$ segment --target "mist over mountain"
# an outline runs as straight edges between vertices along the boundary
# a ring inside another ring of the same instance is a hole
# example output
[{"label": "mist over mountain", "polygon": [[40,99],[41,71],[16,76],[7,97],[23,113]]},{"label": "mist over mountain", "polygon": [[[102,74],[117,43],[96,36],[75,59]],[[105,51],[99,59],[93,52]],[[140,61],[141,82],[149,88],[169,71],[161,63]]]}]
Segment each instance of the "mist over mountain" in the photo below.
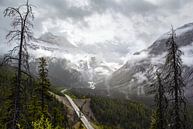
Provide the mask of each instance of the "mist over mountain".
[{"label": "mist over mountain", "polygon": [[[44,34],[38,38],[32,41],[29,47],[30,49],[31,59],[30,63],[32,67],[32,71],[37,75],[37,71],[38,71],[37,67],[38,62],[36,61],[39,57],[43,56],[47,57],[48,63],[49,73],[51,81],[56,85],[70,87],[75,87],[79,88],[80,87],[89,88],[92,82],[93,86],[105,78],[120,67],[123,61],[119,58],[126,54],[127,49],[126,44],[119,45],[114,43],[98,44],[92,44],[88,45],[82,44],[77,44],[75,45],[70,43],[66,38],[61,36],[57,36],[49,32]],[[95,88],[94,86],[90,88]]]},{"label": "mist over mountain", "polygon": [[[33,40],[30,45],[29,49],[31,56],[30,63],[31,67],[31,71],[37,76],[38,66],[37,58],[42,56],[46,56],[48,61],[49,77],[56,86],[72,88],[89,88],[101,91],[107,91],[108,95],[113,96],[115,91],[126,96],[126,98],[133,95],[141,96],[145,96],[149,90],[149,86],[152,82],[155,77],[155,72],[156,68],[160,66],[164,63],[165,59],[166,51],[166,46],[165,42],[169,36],[169,32],[167,32],[162,35],[154,42],[150,46],[143,50],[132,54],[130,53],[128,44],[122,44],[110,42],[102,44],[101,43],[91,44],[73,44],[68,41],[64,36],[58,36],[49,32],[42,35],[38,38]],[[193,83],[192,79],[187,77],[188,73],[193,70],[193,62],[191,61],[193,52],[193,23],[189,23],[180,27],[175,30],[176,34],[176,41],[180,48],[183,52],[182,58],[184,67],[183,75],[187,83],[187,87],[186,94],[188,95],[192,93],[190,89]]]},{"label": "mist over mountain", "polygon": [[[49,32],[47,32],[40,36],[39,38],[33,39],[29,45],[31,71],[36,75],[38,75],[38,63],[37,58],[44,56],[47,58],[48,62],[49,77],[54,85],[62,87],[75,88],[89,88],[97,90],[103,90],[108,92],[108,94],[113,96],[114,92],[118,92],[123,95],[127,98],[132,95],[145,96],[149,90],[149,86],[152,82],[156,68],[163,64],[165,60],[166,50],[166,46],[165,42],[169,36],[169,32],[167,32],[162,35],[155,41],[149,46],[145,49],[138,52],[131,53],[130,50],[129,44],[125,43],[112,42],[89,44],[80,43],[76,44],[73,44],[64,37],[66,36],[58,36]],[[189,23],[180,27],[175,30],[176,34],[176,41],[178,45],[183,52],[182,58],[184,67],[183,75],[187,83],[187,87],[186,94],[188,95],[192,93],[190,89],[193,83],[192,79],[187,77],[188,73],[193,70],[192,54],[193,56],[193,23]]]},{"label": "mist over mountain", "polygon": [[[140,96],[145,96],[150,89],[150,83],[151,85],[153,79],[155,79],[155,70],[165,62],[166,48],[166,43],[167,39],[169,36],[169,32],[164,34],[159,38],[150,46],[146,49],[143,50],[139,52],[134,53],[130,60],[127,61],[121,68],[116,71],[109,77],[108,84],[107,88],[109,88],[109,91],[113,92],[114,91],[118,91],[122,93],[127,97],[134,94]],[[176,34],[176,41],[178,45],[184,54],[182,56],[183,65],[184,67],[183,76],[187,85],[186,89],[185,89],[187,97],[188,95],[189,97],[192,93],[192,89],[193,81],[187,76],[193,69],[193,64],[192,60],[193,54],[193,23],[190,23],[178,28],[175,30]],[[102,83],[104,84],[99,84],[105,86],[106,81]]]},{"label": "mist over mountain", "polygon": [[[49,75],[50,79],[56,86],[74,88],[87,88],[104,90],[108,91],[109,95],[113,95],[114,92],[119,92],[127,97],[133,95],[144,96],[148,92],[151,81],[154,77],[155,70],[158,66],[162,65],[165,60],[166,50],[166,46],[165,42],[169,36],[169,32],[167,32],[162,35],[154,42],[150,46],[143,50],[132,54],[130,53],[128,44],[122,44],[112,42],[91,44],[73,44],[68,41],[64,36],[58,36],[48,32],[33,40],[32,41],[29,47],[29,51],[31,56],[30,60],[31,70],[36,76],[38,72],[38,65],[37,58],[44,56],[46,56],[48,61]],[[188,80],[186,76],[189,72],[193,70],[193,63],[191,60],[193,52],[193,23],[189,23],[180,27],[175,30],[176,34],[176,41],[180,48],[183,52],[182,58],[184,67],[184,77],[187,82],[188,88],[189,89],[193,83],[193,81]],[[187,90],[186,94],[190,94],[192,90]]]}]

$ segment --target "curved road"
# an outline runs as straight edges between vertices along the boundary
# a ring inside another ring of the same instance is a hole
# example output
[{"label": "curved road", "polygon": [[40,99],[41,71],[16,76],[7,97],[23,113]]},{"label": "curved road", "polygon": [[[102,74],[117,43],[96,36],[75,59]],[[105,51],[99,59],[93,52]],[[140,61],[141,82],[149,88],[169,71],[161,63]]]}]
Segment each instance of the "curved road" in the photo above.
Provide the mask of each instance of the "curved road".
[{"label": "curved road", "polygon": [[94,129],[91,125],[90,123],[84,115],[80,110],[78,107],[69,96],[65,94],[66,97],[72,106],[76,113],[83,123],[87,129]]}]

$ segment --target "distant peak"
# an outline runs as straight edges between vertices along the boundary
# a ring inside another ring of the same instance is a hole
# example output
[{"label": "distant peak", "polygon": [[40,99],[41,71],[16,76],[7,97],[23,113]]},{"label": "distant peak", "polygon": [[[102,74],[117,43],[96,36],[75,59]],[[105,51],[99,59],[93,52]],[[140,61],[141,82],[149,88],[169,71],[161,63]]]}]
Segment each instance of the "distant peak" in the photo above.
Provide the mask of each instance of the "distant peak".
[{"label": "distant peak", "polygon": [[193,27],[193,23],[188,23],[178,28],[176,28],[178,29],[176,30],[185,28],[189,27]]}]

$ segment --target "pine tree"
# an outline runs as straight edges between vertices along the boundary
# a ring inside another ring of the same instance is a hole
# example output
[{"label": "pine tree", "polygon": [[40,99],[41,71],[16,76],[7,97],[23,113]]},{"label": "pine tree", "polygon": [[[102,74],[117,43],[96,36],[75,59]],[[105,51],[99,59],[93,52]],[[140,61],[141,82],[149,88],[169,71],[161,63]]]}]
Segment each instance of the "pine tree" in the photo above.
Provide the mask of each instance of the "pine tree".
[{"label": "pine tree", "polygon": [[43,115],[42,115],[40,119],[41,120],[37,120],[33,122],[32,123],[32,124],[34,128],[35,129],[54,129],[49,119],[47,118]]},{"label": "pine tree", "polygon": [[41,108],[42,112],[45,112],[46,108],[45,110],[45,104],[46,106],[45,101],[45,97],[49,95],[48,90],[49,90],[50,82],[48,78],[48,74],[47,63],[45,58],[41,57],[40,59],[39,57],[39,89],[41,101]]},{"label": "pine tree", "polygon": [[167,115],[166,116],[167,112],[168,101],[166,96],[165,89],[162,83],[161,75],[158,71],[158,69],[156,73],[157,78],[155,83],[154,86],[155,92],[156,90],[155,96],[155,100],[156,110],[153,112],[152,117],[151,128],[149,129],[166,129],[167,127],[167,119],[166,121]]},{"label": "pine tree", "polygon": [[156,95],[155,97],[157,102],[156,106],[157,105],[158,122],[158,129],[166,129],[167,124],[166,119],[167,115],[166,117],[168,102],[167,97],[165,95],[165,90],[161,80],[161,76],[159,72],[157,72],[157,78],[158,86],[158,90]]},{"label": "pine tree", "polygon": [[30,100],[28,106],[29,104],[28,109],[29,116],[27,116],[31,118],[28,118],[31,120],[29,121],[34,121],[40,118],[42,114],[41,109],[41,107],[39,103],[40,103],[39,90],[40,89],[38,83],[38,81],[35,81],[34,84],[34,86],[32,90],[29,91],[31,91]]},{"label": "pine tree", "polygon": [[155,110],[152,114],[151,118],[151,122],[150,129],[158,129],[158,116],[156,111]]},{"label": "pine tree", "polygon": [[172,32],[166,43],[167,47],[167,51],[166,60],[164,67],[164,76],[165,74],[164,80],[166,87],[167,85],[167,89],[169,100],[169,114],[171,114],[169,120],[169,125],[171,129],[187,129],[186,124],[186,99],[184,95],[184,91],[185,85],[183,81],[182,74],[182,62],[181,58],[182,52],[180,51],[178,46],[175,41],[176,37],[174,30],[172,28]]}]

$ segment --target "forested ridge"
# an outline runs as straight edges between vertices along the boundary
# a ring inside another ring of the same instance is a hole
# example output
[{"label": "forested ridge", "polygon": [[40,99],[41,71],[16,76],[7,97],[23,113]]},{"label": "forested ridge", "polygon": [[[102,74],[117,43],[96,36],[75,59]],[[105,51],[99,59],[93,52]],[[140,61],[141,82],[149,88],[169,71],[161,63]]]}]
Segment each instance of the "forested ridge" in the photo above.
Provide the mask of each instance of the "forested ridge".
[{"label": "forested ridge", "polygon": [[100,123],[109,125],[114,126],[114,128],[133,129],[149,129],[151,111],[150,108],[149,108],[144,105],[139,103],[126,100],[114,99],[107,98],[101,97],[91,97],[91,108],[97,120],[101,122]]},{"label": "forested ridge", "polygon": [[[145,105],[141,103],[128,100],[120,99],[114,99],[106,97],[95,96],[91,95],[86,95],[79,93],[71,91],[67,93],[75,99],[82,98],[90,98],[91,110],[92,110],[97,121],[93,121],[97,126],[97,128],[106,129],[148,129],[150,126],[153,110],[156,106],[152,103],[152,105]],[[47,94],[45,100],[45,105],[46,109],[42,113],[41,104],[41,94],[37,90],[38,84],[37,80],[33,82],[33,86],[26,89],[24,95],[22,95],[22,103],[23,107],[21,112],[22,116],[19,125],[25,129],[30,128],[34,128],[32,123],[40,120],[40,119],[45,112],[45,116],[50,122],[53,128],[59,127],[60,128],[68,128],[68,126],[73,126],[73,123],[67,115],[68,109],[64,105],[59,102],[53,97]],[[12,87],[14,87],[14,81],[13,81],[15,69],[9,66],[5,66],[0,68],[0,84],[1,88],[0,97],[0,104],[2,105],[0,108],[0,128],[9,128],[9,121],[11,121],[11,115],[12,108],[11,110],[12,96]],[[188,106],[189,117],[191,118],[191,121],[193,121],[193,113],[192,106]],[[51,90],[55,88],[52,86],[48,89],[60,95],[63,95],[56,90]]]},{"label": "forested ridge", "polygon": [[[67,114],[67,110],[62,103],[58,102],[55,98],[48,94],[45,97],[44,104],[45,108],[42,112],[41,103],[41,95],[39,91],[38,81],[34,79],[33,84],[34,85],[28,86],[29,85],[24,86],[24,88],[22,92],[21,100],[21,104],[22,106],[20,110],[20,119],[18,123],[22,128],[27,129],[33,128],[33,126],[32,122],[39,121],[43,114],[45,119],[46,117],[52,124],[52,128],[59,127],[59,128],[63,128],[69,126],[68,123]],[[12,128],[13,107],[14,106],[13,102],[14,94],[14,90],[12,89],[14,86],[14,75],[15,69],[11,67],[7,66],[3,66],[5,67],[0,67],[0,88],[1,86],[0,95],[0,127],[1,129],[8,128]],[[28,84],[26,79],[25,81],[25,76],[21,79]]]},{"label": "forested ridge", "polygon": [[[78,94],[73,92],[69,92],[70,96],[75,99],[80,98],[91,98],[91,109],[98,121],[93,121],[97,126],[97,127],[102,129],[105,128],[111,129],[118,128],[126,129],[133,128],[139,128],[139,129],[144,127],[148,128],[149,127],[151,112],[150,108],[149,108],[144,105],[139,103],[126,100],[116,99],[112,99],[104,97],[90,96],[84,96],[78,93]],[[73,123],[68,116],[68,110],[62,103],[58,102],[55,98],[48,94],[47,93],[44,102],[45,108],[42,112],[41,92],[38,92],[38,81],[34,80],[32,87],[26,87],[27,89],[22,94],[22,101],[21,116],[19,123],[21,127],[25,129],[30,128],[34,128],[32,123],[41,119],[42,115],[49,120],[53,128],[70,128],[70,126],[73,126]],[[15,69],[9,66],[5,66],[0,68],[0,84],[1,88],[0,97],[1,98],[0,103],[2,105],[0,108],[0,128],[10,128],[9,122],[11,122],[12,114],[11,115],[12,93],[12,88],[14,85],[13,81]],[[57,90],[52,90],[52,88],[48,89],[53,92],[58,93]],[[141,123],[137,122],[141,120]]]}]

